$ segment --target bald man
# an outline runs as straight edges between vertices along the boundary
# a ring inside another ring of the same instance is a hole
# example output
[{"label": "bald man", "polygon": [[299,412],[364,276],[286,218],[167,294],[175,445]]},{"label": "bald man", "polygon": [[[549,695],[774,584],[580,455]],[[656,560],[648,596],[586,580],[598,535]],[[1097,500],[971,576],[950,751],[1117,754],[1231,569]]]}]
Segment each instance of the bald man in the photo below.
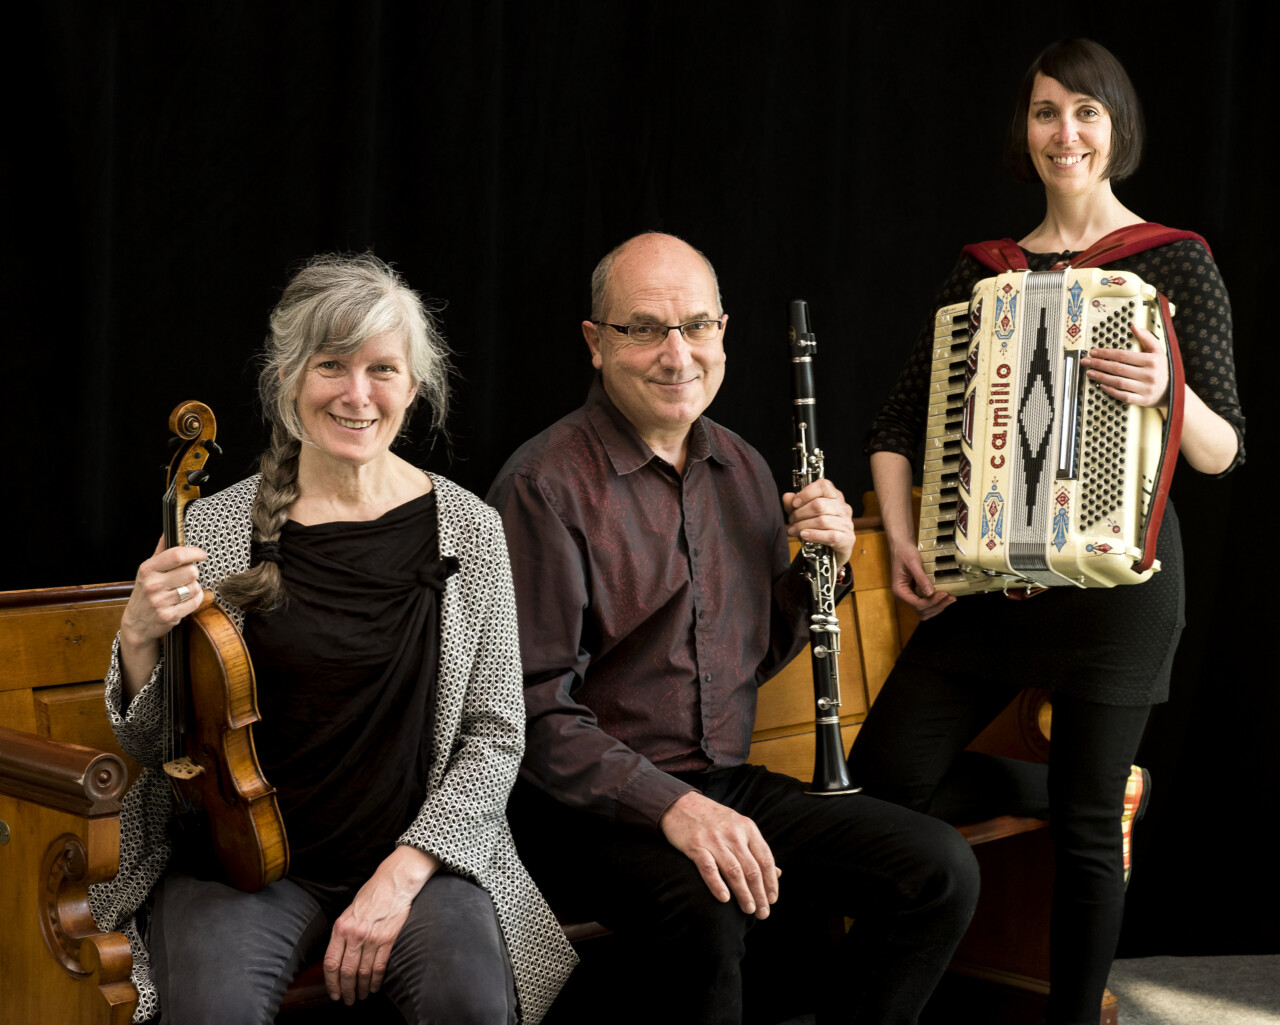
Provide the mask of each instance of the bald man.
[{"label": "bald man", "polygon": [[829,480],[778,498],[768,467],[751,445],[703,415],[724,380],[726,316],[713,267],[702,254],[674,236],[652,233],[634,237],[607,254],[592,276],[592,317],[580,325],[597,374],[585,405],[522,446],[503,467],[488,496],[504,518],[517,594],[528,722],[526,754],[509,812],[522,858],[560,914],[594,920],[636,940],[610,1016],[639,1021],[670,1020],[677,993],[679,1021],[737,1024],[743,1014],[741,964],[748,932],[780,901],[854,918],[838,983],[814,995],[827,1021],[914,1023],[971,916],[977,892],[977,865],[958,833],[940,822],[863,796],[811,797],[798,781],[746,763],[759,688],[795,655],[807,640],[809,581],[789,561],[787,534],[829,546],[844,566],[855,542],[851,509]]}]

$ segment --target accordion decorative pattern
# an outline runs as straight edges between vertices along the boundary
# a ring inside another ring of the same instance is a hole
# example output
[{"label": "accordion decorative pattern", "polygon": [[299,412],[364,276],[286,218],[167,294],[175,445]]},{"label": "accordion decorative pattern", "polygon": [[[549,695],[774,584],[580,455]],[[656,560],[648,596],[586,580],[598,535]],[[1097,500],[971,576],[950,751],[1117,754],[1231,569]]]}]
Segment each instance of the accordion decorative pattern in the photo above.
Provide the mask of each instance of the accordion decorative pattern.
[{"label": "accordion decorative pattern", "polygon": [[1137,349],[1130,325],[1146,326],[1164,344],[1155,290],[1129,272],[1068,268],[1058,271],[1005,273],[976,283],[970,302],[942,308],[937,314],[919,536],[923,562],[938,588],[958,594],[997,589],[1071,585],[1085,587],[1140,583],[1160,567],[1134,573],[1162,449],[1162,414],[1112,398],[1088,379],[1080,361],[1093,348]]}]

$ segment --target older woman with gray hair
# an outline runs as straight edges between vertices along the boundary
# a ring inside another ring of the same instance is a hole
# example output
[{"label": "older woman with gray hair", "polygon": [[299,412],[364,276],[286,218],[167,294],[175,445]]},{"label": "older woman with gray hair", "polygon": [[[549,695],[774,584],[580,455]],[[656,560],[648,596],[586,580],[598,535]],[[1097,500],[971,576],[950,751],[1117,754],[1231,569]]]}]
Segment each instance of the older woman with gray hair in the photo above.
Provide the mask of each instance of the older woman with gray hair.
[{"label": "older woman with gray hair", "polygon": [[[123,619],[107,682],[107,708],[121,745],[147,768],[128,795],[122,818],[121,873],[92,894],[99,926],[126,929],[134,950],[140,1021],[158,1012],[162,1022],[271,1022],[292,977],[321,955],[330,997],[350,1003],[382,988],[407,1022],[538,1022],[577,960],[517,857],[505,818],[505,804],[522,755],[524,714],[514,601],[503,531],[496,513],[448,479],[419,470],[390,450],[413,408],[425,400],[436,432],[444,428],[448,394],[448,350],[423,302],[386,263],[370,255],[316,257],[293,277],[272,315],[259,391],[273,434],[257,475],[189,507],[185,545],[159,551],[142,564]],[[173,801],[162,770],[161,638],[200,606],[206,589],[240,626],[254,663],[262,719],[253,733],[263,772],[276,790],[290,846],[289,874],[254,894],[226,886],[205,859],[205,846],[171,828]]]}]

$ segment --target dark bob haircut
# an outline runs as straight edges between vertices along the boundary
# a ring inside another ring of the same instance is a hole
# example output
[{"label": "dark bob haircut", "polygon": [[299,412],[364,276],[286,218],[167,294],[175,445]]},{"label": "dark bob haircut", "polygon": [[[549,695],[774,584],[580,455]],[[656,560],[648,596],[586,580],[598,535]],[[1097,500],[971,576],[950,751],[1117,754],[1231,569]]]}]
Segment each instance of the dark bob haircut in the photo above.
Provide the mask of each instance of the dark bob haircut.
[{"label": "dark bob haircut", "polygon": [[1119,61],[1104,47],[1087,39],[1069,39],[1054,43],[1041,53],[1028,68],[1019,92],[1005,147],[1005,165],[1018,181],[1035,183],[1040,180],[1028,154],[1027,137],[1027,120],[1033,85],[1037,72],[1056,80],[1068,90],[1094,98],[1106,109],[1112,124],[1110,155],[1104,173],[1106,178],[1117,182],[1131,175],[1139,165],[1143,143],[1144,129],[1141,107],[1132,83]]}]

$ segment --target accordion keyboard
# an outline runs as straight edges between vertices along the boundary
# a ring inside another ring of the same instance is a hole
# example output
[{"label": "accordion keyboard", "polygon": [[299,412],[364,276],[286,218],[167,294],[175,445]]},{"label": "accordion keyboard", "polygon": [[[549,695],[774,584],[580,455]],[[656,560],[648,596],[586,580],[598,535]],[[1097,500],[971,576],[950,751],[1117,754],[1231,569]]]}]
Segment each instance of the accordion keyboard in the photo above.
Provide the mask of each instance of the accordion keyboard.
[{"label": "accordion keyboard", "polygon": [[970,342],[970,303],[960,303],[939,310],[935,321],[934,350],[930,382],[930,401],[922,475],[922,502],[918,532],[918,541],[925,570],[937,584],[961,581],[962,575],[956,561],[955,533],[962,454],[962,434],[965,388],[972,374],[966,372]]}]

